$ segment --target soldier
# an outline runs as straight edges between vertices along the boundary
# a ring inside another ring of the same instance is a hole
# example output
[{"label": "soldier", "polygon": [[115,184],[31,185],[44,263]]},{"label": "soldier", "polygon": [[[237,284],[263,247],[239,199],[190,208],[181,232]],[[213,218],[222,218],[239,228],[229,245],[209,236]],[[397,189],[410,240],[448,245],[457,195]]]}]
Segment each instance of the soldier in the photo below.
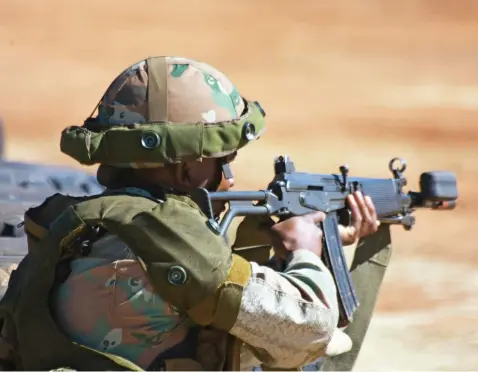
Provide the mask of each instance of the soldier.
[{"label": "soldier", "polygon": [[[333,277],[321,261],[322,233],[317,224],[326,217],[320,211],[278,223],[248,219],[239,227],[235,247],[244,243],[272,243],[275,255],[286,263],[283,273],[273,270],[265,260],[250,261],[233,252],[209,226],[206,218],[188,195],[196,187],[226,191],[235,184],[230,167],[238,150],[251,140],[259,138],[265,130],[264,113],[259,104],[243,98],[224,74],[204,63],[177,57],[152,57],[130,66],[114,80],[100,101],[97,118],[88,118],[82,127],[68,127],[62,134],[62,151],[84,164],[99,163],[98,179],[108,190],[95,198],[75,198],[57,195],[26,213],[25,228],[30,238],[30,253],[22,277],[22,297],[6,294],[4,301],[16,323],[21,365],[28,369],[54,368],[64,366],[80,369],[122,369],[202,370],[247,369],[262,365],[271,368],[297,368],[324,356],[340,354],[350,349],[351,341],[338,327],[338,307]],[[376,232],[378,223],[372,201],[358,192],[347,200],[352,213],[352,227],[339,227],[344,244],[352,244],[360,237]],[[56,323],[48,321],[46,308],[40,299],[42,293],[51,294],[51,309]],[[214,208],[218,216],[225,206],[217,204]],[[35,337],[39,341],[26,352]],[[38,339],[39,331],[49,336]],[[65,334],[75,343],[66,342]],[[57,344],[57,353],[50,351]]]}]

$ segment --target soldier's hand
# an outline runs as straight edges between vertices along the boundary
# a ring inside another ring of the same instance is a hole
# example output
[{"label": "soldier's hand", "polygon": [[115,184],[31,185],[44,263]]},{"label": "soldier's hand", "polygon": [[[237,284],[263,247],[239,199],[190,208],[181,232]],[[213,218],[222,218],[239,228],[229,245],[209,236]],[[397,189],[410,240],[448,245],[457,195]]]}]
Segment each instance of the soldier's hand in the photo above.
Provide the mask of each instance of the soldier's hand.
[{"label": "soldier's hand", "polygon": [[270,229],[270,235],[275,252],[278,257],[285,260],[291,252],[301,249],[306,249],[320,256],[322,252],[322,242],[323,233],[318,224],[325,219],[326,215],[321,212],[314,212],[306,215],[293,217],[281,222],[274,224]]},{"label": "soldier's hand", "polygon": [[[323,213],[318,211],[309,214],[293,217],[273,225],[264,226],[269,233],[272,245],[278,257],[285,260],[289,254],[299,249],[306,249],[320,256],[322,252],[323,242],[323,233],[319,225],[327,216]],[[351,213],[351,225],[347,226],[339,225],[338,228],[343,245],[349,245],[353,244],[360,238],[375,233],[379,225],[374,205],[370,197],[365,196],[359,191],[347,197],[347,203]]]},{"label": "soldier's hand", "polygon": [[355,192],[347,197],[347,204],[351,212],[351,226],[345,226],[339,225],[339,232],[341,236],[343,245],[350,245],[355,243],[360,238],[372,234],[376,232],[380,223],[377,219],[377,216],[374,204],[369,196],[365,196],[365,198],[361,192]]}]

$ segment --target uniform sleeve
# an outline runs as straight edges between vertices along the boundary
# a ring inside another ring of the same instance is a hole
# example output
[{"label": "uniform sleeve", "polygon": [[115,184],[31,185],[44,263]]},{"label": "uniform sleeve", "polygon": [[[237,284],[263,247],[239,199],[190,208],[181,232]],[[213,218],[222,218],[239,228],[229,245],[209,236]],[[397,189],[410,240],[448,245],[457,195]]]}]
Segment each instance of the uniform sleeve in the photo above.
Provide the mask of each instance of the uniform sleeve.
[{"label": "uniform sleeve", "polygon": [[298,250],[292,254],[287,266],[283,272],[277,272],[270,268],[251,262],[252,274],[243,290],[241,304],[235,324],[229,332],[246,343],[248,348],[258,361],[272,367],[291,368],[307,364],[328,353],[333,339],[335,354],[337,350],[337,340],[341,344],[339,354],[351,348],[351,340],[337,328],[339,314],[335,283],[330,273],[318,256],[306,250]]}]

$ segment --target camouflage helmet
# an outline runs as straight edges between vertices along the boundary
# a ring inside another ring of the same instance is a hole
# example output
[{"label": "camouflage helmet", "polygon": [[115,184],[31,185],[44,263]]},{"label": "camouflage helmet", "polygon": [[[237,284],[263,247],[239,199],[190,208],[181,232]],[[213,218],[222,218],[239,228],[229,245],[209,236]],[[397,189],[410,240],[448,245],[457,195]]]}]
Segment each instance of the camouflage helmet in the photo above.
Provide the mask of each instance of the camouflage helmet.
[{"label": "camouflage helmet", "polygon": [[200,161],[204,158],[220,158],[233,153],[251,141],[258,138],[265,130],[265,115],[258,102],[249,101],[240,96],[235,87],[223,73],[204,63],[179,57],[151,57],[130,66],[117,77],[109,87],[98,104],[98,115],[87,119],[82,126],[70,126],[63,130],[61,140],[61,151],[84,165],[100,164],[138,168],[163,166],[164,164],[195,160]]}]

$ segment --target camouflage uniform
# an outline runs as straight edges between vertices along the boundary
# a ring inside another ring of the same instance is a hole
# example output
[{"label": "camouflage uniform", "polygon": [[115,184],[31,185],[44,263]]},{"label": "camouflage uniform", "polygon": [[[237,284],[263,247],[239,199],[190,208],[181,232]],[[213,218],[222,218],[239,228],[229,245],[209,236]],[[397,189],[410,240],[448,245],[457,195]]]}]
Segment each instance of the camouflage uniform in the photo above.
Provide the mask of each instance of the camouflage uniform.
[{"label": "camouflage uniform", "polygon": [[[155,293],[144,270],[144,265],[127,245],[117,235],[108,234],[93,244],[87,256],[74,258],[70,265],[71,273],[54,294],[54,308],[57,322],[68,336],[78,343],[100,351],[105,351],[131,360],[142,368],[148,368],[158,355],[164,355],[187,340],[189,332],[196,324],[192,319]],[[240,297],[236,316],[231,327],[225,327],[229,334],[244,342],[241,354],[241,369],[249,369],[262,363],[271,367],[290,368],[307,364],[322,356],[339,354],[348,350],[351,346],[349,338],[337,328],[338,318],[338,306],[333,278],[318,256],[306,250],[299,250],[292,253],[283,272],[276,271],[264,263],[250,262],[249,274],[244,274],[245,284],[238,293]],[[224,75],[206,64],[182,58],[154,57],[140,62],[128,68],[112,83],[100,102],[97,120],[102,125],[126,125],[156,122],[165,122],[172,126],[190,125],[180,123],[230,123],[240,118],[246,108],[245,102],[236,89]],[[161,162],[138,161],[124,161],[134,154],[134,148],[117,149],[115,166],[140,168],[163,166]],[[215,157],[228,155],[236,150],[222,145],[216,146]],[[166,213],[189,213],[185,204],[181,204],[181,210],[173,209]],[[182,225],[179,217],[179,223],[168,228],[187,230],[190,226]],[[151,94],[161,98],[153,106],[148,102]],[[150,197],[149,191],[136,189],[132,191]],[[85,144],[93,146],[91,137],[86,137]],[[177,143],[181,138],[169,138]],[[99,141],[95,146],[95,150],[102,145]],[[94,156],[93,151],[88,151],[88,156]],[[206,143],[205,133],[201,135]]]}]

